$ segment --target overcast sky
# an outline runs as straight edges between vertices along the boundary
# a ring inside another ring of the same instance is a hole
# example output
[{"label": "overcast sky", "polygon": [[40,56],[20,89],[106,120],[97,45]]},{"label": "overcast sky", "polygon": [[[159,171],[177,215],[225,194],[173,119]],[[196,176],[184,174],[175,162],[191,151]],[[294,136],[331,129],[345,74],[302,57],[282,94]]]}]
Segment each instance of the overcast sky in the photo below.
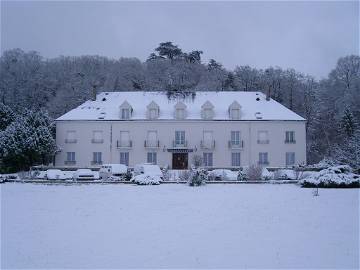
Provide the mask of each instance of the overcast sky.
[{"label": "overcast sky", "polygon": [[1,51],[13,48],[20,48],[24,50],[36,50],[46,57],[55,57],[61,55],[73,55],[96,54],[115,58],[124,57],[135,57],[144,60],[161,41],[172,41],[185,51],[204,50],[203,61],[213,58],[220,62],[227,68],[232,69],[237,65],[248,65],[260,68],[271,66],[279,66],[283,68],[294,68],[302,72],[314,75],[319,78],[326,76],[335,65],[339,57],[351,54],[359,54],[359,1],[347,2],[186,2],[33,2],[7,2],[1,1]]}]

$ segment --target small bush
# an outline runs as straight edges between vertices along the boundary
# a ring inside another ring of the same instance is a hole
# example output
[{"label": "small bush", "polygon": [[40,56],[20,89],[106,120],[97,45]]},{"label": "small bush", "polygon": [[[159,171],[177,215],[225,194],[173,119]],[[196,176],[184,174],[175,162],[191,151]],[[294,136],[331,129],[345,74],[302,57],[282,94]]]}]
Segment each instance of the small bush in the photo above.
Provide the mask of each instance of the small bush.
[{"label": "small bush", "polygon": [[191,171],[187,170],[183,170],[185,171],[181,171],[178,176],[180,181],[188,181],[189,178],[191,174]]},{"label": "small bush", "polygon": [[247,170],[247,172],[246,172],[248,180],[252,181],[261,180],[262,178],[262,172],[263,168],[261,166],[257,165],[251,165]]},{"label": "small bush", "polygon": [[246,174],[244,170],[239,170],[237,178],[238,181],[244,181],[248,180],[247,174]]},{"label": "small bush", "polygon": [[196,170],[192,170],[188,179],[188,184],[191,186],[198,186],[205,185],[205,184],[208,179],[207,171],[203,169],[198,169]]}]

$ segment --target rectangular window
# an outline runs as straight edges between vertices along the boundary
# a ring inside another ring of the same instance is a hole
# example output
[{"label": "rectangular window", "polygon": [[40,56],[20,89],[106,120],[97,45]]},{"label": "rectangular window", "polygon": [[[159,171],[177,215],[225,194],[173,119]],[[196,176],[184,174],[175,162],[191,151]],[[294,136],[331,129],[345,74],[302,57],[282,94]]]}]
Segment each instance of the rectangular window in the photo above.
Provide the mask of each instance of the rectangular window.
[{"label": "rectangular window", "polygon": [[125,164],[123,165],[129,166],[129,152],[120,152],[120,164]]},{"label": "rectangular window", "polygon": [[130,139],[129,131],[120,131],[120,146],[125,147],[129,147],[131,146]]},{"label": "rectangular window", "polygon": [[76,143],[77,139],[76,141],[76,131],[67,131],[66,133],[66,137],[65,142],[68,143]]},{"label": "rectangular window", "polygon": [[204,166],[209,167],[213,166],[213,153],[203,153],[203,162]]},{"label": "rectangular window", "polygon": [[233,120],[237,120],[240,119],[240,110],[238,109],[231,109],[231,115]]},{"label": "rectangular window", "polygon": [[125,109],[125,108],[121,110],[121,113],[122,119],[127,120],[125,119],[130,119],[130,109]]},{"label": "rectangular window", "polygon": [[268,132],[269,131],[258,131],[258,144],[267,144],[269,143]]},{"label": "rectangular window", "polygon": [[101,164],[102,162],[102,153],[100,152],[93,152],[93,163],[97,164]]},{"label": "rectangular window", "polygon": [[268,157],[268,153],[266,152],[260,152],[259,155],[259,164],[262,165],[267,165],[269,164]]},{"label": "rectangular window", "polygon": [[241,163],[240,160],[240,153],[238,152],[234,152],[236,153],[232,153],[231,156],[231,162],[232,166],[236,166],[239,167]]},{"label": "rectangular window", "polygon": [[101,131],[93,131],[93,135],[92,142],[95,143],[102,143],[103,141],[103,132]]},{"label": "rectangular window", "polygon": [[175,131],[175,144],[178,145],[185,145],[185,131]]},{"label": "rectangular window", "polygon": [[286,152],[286,166],[294,165],[295,163],[295,152]]},{"label": "rectangular window", "polygon": [[147,161],[148,163],[157,164],[157,153],[155,152],[148,152],[147,155]]},{"label": "rectangular window", "polygon": [[234,145],[240,145],[240,131],[231,131],[231,144]]},{"label": "rectangular window", "polygon": [[288,143],[293,143],[297,142],[295,140],[295,131],[286,131],[286,135],[285,142]]},{"label": "rectangular window", "polygon": [[156,109],[150,109],[149,112],[149,118],[152,119],[156,119],[157,118],[158,110]]},{"label": "rectangular window", "polygon": [[153,147],[157,146],[157,131],[152,130],[147,132],[147,146],[151,146]]},{"label": "rectangular window", "polygon": [[71,162],[75,162],[75,152],[67,152],[67,157],[66,161]]},{"label": "rectangular window", "polygon": [[212,109],[208,108],[205,108],[203,112],[204,114],[204,118],[207,119],[211,119],[212,117]]}]

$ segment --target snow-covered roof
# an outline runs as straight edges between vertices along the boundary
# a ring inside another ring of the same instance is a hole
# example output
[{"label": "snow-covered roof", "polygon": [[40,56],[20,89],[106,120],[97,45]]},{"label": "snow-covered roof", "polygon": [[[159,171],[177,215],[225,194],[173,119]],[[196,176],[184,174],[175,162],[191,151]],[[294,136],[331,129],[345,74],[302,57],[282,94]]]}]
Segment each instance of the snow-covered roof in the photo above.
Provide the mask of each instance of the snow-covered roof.
[{"label": "snow-covered roof", "polygon": [[[229,106],[236,101],[241,107],[241,120],[288,120],[303,121],[305,119],[272,99],[268,101],[263,93],[259,92],[231,92],[227,91],[215,92],[196,92],[195,96],[190,95],[185,98],[177,97],[168,98],[165,92],[142,92],[103,92],[97,95],[96,101],[88,100],[81,105],[58,118],[57,120],[120,120],[120,106],[125,103],[129,104],[133,110],[130,120],[147,120],[147,106],[153,102],[159,106],[159,116],[158,120],[174,119],[174,113],[175,107],[181,100],[186,106],[187,115],[186,119],[193,120],[201,120],[202,116],[201,112],[202,106],[208,102],[213,104],[214,115],[213,120],[230,120],[229,115]],[[261,114],[261,118],[257,117]]]}]

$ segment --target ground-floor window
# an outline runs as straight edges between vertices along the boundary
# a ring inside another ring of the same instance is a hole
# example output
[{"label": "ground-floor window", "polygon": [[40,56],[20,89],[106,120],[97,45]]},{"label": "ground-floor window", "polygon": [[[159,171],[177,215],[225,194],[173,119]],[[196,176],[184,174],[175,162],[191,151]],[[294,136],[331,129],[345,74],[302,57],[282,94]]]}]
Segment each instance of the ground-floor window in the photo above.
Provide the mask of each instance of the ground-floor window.
[{"label": "ground-floor window", "polygon": [[259,155],[259,164],[262,165],[267,165],[269,164],[268,157],[268,153],[266,152],[260,152]]},{"label": "ground-floor window", "polygon": [[286,164],[287,166],[292,165],[296,164],[295,163],[295,152],[286,152]]},{"label": "ground-floor window", "polygon": [[203,153],[203,162],[204,166],[213,166],[213,153]]},{"label": "ground-floor window", "polygon": [[75,162],[75,152],[67,152],[67,157],[66,161],[71,162]]},{"label": "ground-floor window", "polygon": [[240,152],[234,152],[236,153],[232,153],[231,156],[231,162],[232,166],[240,166]]},{"label": "ground-floor window", "polygon": [[129,166],[129,152],[120,152],[120,164],[125,164],[123,165]]},{"label": "ground-floor window", "polygon": [[102,153],[100,152],[93,152],[93,163],[98,164],[102,163]]},{"label": "ground-floor window", "polygon": [[148,152],[147,155],[147,161],[148,163],[157,164],[157,153],[155,152]]}]

